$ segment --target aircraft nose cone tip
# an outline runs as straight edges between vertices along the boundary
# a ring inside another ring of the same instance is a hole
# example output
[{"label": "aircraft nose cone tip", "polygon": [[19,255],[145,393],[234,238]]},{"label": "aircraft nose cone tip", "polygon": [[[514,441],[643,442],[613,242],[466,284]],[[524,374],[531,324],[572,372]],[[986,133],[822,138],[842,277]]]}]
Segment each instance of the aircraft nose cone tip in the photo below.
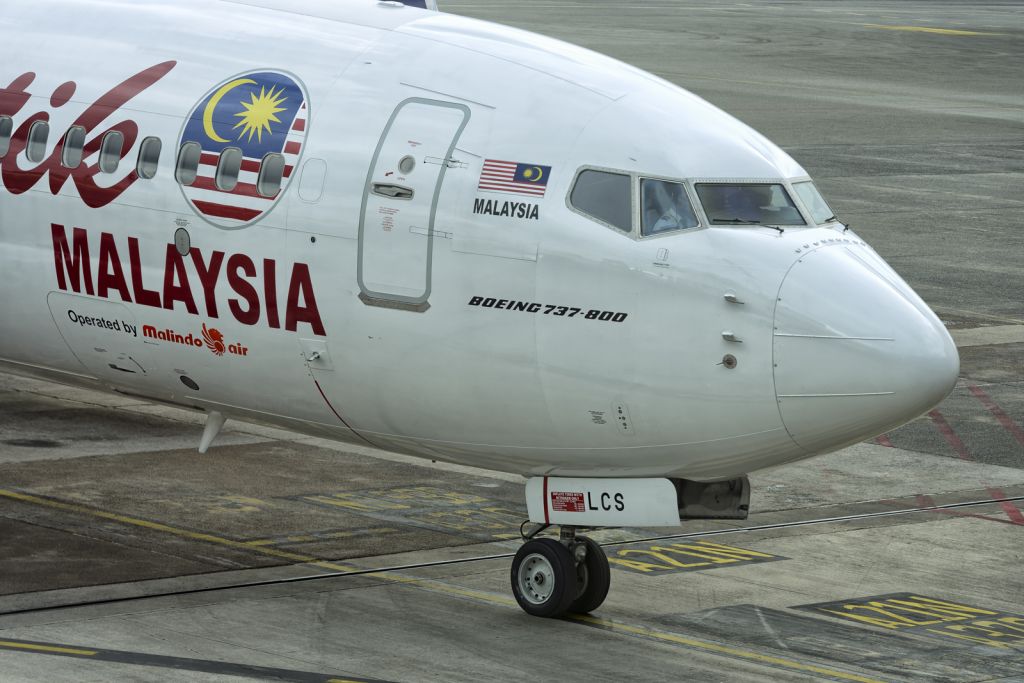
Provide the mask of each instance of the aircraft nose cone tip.
[{"label": "aircraft nose cone tip", "polygon": [[783,282],[776,308],[774,343],[776,392],[782,421],[796,443],[810,452],[823,452],[861,441],[910,421],[940,403],[954,387],[959,374],[959,358],[954,342],[942,323],[906,283],[876,255],[866,249],[832,248],[810,253],[795,264]]}]

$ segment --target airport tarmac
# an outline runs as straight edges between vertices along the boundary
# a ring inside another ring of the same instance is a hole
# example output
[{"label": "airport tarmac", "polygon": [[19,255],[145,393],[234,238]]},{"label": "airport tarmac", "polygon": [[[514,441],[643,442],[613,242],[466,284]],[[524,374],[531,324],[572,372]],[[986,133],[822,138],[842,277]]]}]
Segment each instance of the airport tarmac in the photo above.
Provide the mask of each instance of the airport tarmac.
[{"label": "airport tarmac", "polygon": [[836,211],[908,280],[946,322],[960,347],[962,366],[958,388],[933,412],[889,434],[828,456],[753,475],[752,515],[744,522],[696,522],[674,531],[634,529],[596,532],[613,565],[611,594],[595,614],[548,621],[525,616],[511,598],[508,572],[525,512],[520,478],[337,444],[265,427],[230,423],[208,454],[197,454],[201,417],[176,409],[0,374],[0,681],[220,680],[367,681],[594,680],[797,681],[1024,681],[1024,167],[1024,2],[713,2],[642,0],[632,4],[559,0],[440,0],[448,11],[507,23],[586,45],[643,67],[694,91],[768,135],[806,167]]}]

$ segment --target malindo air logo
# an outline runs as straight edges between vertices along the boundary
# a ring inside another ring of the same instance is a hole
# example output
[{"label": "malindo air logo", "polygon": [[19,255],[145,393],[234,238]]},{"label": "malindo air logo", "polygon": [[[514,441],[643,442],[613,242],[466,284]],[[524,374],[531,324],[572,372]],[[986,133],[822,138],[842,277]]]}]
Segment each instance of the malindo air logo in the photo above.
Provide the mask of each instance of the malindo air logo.
[{"label": "malindo air logo", "polygon": [[142,325],[142,331],[145,338],[176,344],[200,350],[207,349],[218,357],[226,355],[247,356],[250,349],[239,342],[227,343],[222,332],[203,323],[201,332],[182,334],[170,328],[159,330],[153,325]]},{"label": "malindo air logo", "polygon": [[181,186],[183,193],[193,209],[204,219],[222,228],[240,228],[255,222],[268,213],[287,189],[298,165],[304,145],[309,117],[308,99],[302,86],[290,76],[274,71],[255,71],[239,75],[221,83],[204,96],[189,115],[179,141],[179,149],[188,142],[199,146],[199,169],[193,183]]},{"label": "malindo air logo", "polygon": [[227,348],[224,342],[224,336],[217,328],[209,329],[205,323],[203,323],[202,330],[202,336],[208,348],[217,356],[223,356]]}]

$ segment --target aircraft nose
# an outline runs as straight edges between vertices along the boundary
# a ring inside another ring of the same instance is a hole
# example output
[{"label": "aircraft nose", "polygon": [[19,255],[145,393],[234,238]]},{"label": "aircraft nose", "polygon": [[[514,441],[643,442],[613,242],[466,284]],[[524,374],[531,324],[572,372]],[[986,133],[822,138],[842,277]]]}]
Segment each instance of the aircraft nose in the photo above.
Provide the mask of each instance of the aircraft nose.
[{"label": "aircraft nose", "polygon": [[796,444],[811,452],[823,452],[861,441],[907,422],[937,405],[952,389],[959,375],[959,358],[956,347],[942,323],[913,290],[872,250],[856,245],[819,248],[800,257],[783,280],[776,305],[774,339],[775,384],[781,419]]}]

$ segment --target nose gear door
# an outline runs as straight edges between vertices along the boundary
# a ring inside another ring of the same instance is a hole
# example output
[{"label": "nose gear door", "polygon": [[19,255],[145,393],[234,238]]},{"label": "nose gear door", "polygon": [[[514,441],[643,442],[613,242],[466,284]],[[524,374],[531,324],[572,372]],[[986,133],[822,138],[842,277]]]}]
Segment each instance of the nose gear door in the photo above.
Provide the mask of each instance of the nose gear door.
[{"label": "nose gear door", "polygon": [[367,304],[416,311],[426,311],[431,288],[431,269],[434,223],[438,200],[446,172],[453,163],[451,155],[470,117],[470,110],[464,105],[421,98],[409,98],[398,105],[383,132],[372,161],[364,189],[359,229],[358,283],[360,287],[360,299]]}]

